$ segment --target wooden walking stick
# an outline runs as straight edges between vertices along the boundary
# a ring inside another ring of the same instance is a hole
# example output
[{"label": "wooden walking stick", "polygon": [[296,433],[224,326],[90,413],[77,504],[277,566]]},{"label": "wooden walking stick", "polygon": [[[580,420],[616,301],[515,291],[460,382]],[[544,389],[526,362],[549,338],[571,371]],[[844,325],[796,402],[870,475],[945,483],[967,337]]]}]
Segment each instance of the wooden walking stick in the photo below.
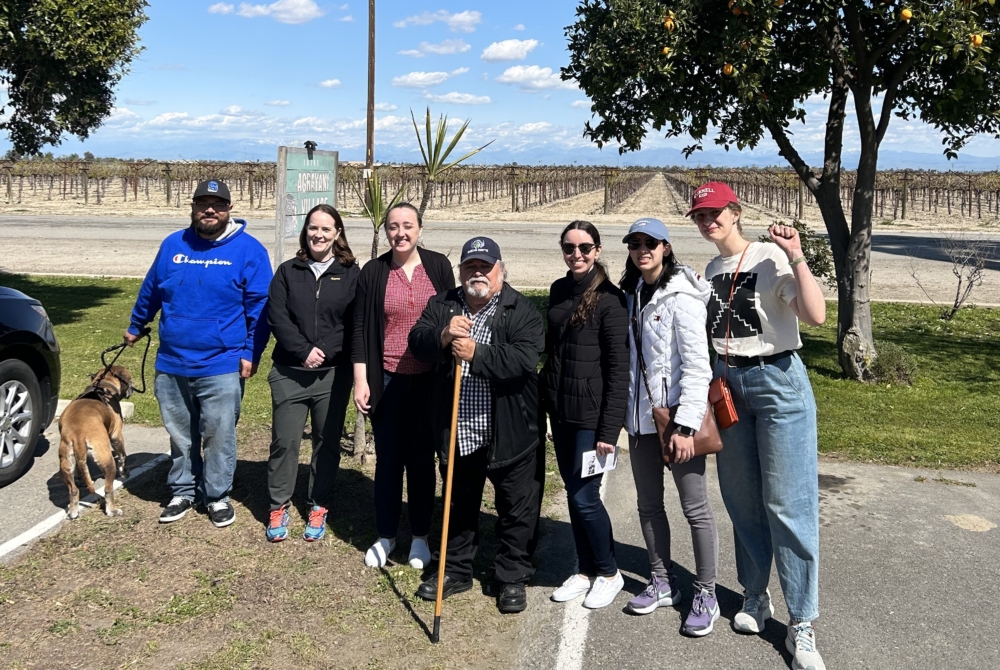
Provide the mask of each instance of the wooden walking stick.
[{"label": "wooden walking stick", "polygon": [[439,556],[438,579],[433,630],[431,638],[432,643],[439,643],[440,623],[442,611],[443,589],[445,577],[446,557],[449,525],[452,488],[452,481],[457,433],[457,424],[462,372],[462,361],[456,357],[454,392],[450,430],[447,469],[447,474],[444,486],[444,510],[442,530],[441,547]]}]

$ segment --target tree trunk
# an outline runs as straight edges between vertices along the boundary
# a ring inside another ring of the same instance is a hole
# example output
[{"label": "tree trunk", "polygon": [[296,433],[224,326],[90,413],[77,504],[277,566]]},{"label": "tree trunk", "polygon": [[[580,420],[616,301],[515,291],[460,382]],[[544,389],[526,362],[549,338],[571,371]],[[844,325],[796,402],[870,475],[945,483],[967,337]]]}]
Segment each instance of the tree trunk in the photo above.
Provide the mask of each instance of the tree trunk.
[{"label": "tree trunk", "polygon": [[371,258],[372,260],[376,259],[378,255],[379,239],[379,231],[375,230],[373,237],[371,251]]},{"label": "tree trunk", "polygon": [[423,193],[418,213],[421,220],[427,207],[434,188],[434,181],[427,179],[425,179]]},{"label": "tree trunk", "polygon": [[354,444],[352,454],[355,459],[364,461],[367,444],[366,435],[366,416],[360,412],[357,412],[355,424],[353,440]]}]

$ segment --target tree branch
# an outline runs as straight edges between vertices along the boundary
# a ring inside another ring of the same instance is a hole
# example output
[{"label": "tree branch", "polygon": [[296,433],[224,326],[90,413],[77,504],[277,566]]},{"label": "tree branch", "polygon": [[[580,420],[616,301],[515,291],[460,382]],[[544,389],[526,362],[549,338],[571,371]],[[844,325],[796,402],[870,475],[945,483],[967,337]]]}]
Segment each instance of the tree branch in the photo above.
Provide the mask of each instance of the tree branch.
[{"label": "tree branch", "polygon": [[852,46],[855,54],[855,63],[859,66],[866,65],[864,72],[870,69],[867,65],[869,58],[869,54],[860,18],[855,10],[850,5],[844,6],[844,16]]},{"label": "tree branch", "polygon": [[826,47],[830,54],[834,69],[849,85],[853,77],[843,56],[843,52],[841,47],[842,41],[838,24],[834,21],[829,21],[826,27],[829,31],[829,35],[824,29],[819,30],[820,35]]},{"label": "tree branch", "polygon": [[876,131],[876,143],[880,145],[889,124],[899,86],[907,73],[916,61],[917,56],[913,51],[904,56],[893,73],[885,89],[879,121]]},{"label": "tree branch", "polygon": [[774,120],[770,118],[765,118],[765,124],[779,148],[779,154],[786,159],[800,178],[814,195],[819,191],[820,184],[810,168],[793,146],[784,128]]},{"label": "tree branch", "polygon": [[906,33],[909,28],[909,22],[901,21],[898,27],[882,42],[872,51],[868,62],[867,67],[873,67],[882,56]]},{"label": "tree branch", "polygon": [[848,87],[842,76],[835,70],[833,74],[833,80],[831,88],[831,96],[825,137],[823,178],[823,182],[835,181],[839,183],[840,170],[843,146],[843,134],[848,94]]}]

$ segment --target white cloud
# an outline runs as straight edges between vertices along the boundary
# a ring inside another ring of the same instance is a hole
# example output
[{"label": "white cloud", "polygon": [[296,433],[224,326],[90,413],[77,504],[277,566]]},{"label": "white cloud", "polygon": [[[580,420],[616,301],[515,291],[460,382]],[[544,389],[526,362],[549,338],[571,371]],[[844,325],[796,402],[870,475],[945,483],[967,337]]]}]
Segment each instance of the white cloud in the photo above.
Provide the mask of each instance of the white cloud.
[{"label": "white cloud", "polygon": [[352,15],[346,15],[339,20],[342,22],[354,22],[354,19]]},{"label": "white cloud", "polygon": [[534,65],[528,66],[519,65],[508,68],[503,74],[496,78],[497,83],[515,84],[524,90],[533,91],[552,89],[578,89],[575,83],[561,80],[559,75],[553,72],[551,68]]},{"label": "white cloud", "polygon": [[524,24],[518,24],[512,28],[514,29],[512,30],[518,31],[522,31],[526,30]]},{"label": "white cloud", "polygon": [[127,98],[123,101],[127,104],[135,106],[148,106],[153,104],[155,102],[147,99]]},{"label": "white cloud", "polygon": [[141,117],[127,108],[121,107],[114,107],[109,116],[101,125],[105,127],[116,128],[125,128],[137,125],[141,121]]},{"label": "white cloud", "polygon": [[530,52],[538,46],[538,41],[534,39],[524,40],[511,39],[490,44],[482,53],[481,59],[490,62],[495,62],[515,60],[522,60],[526,58]]},{"label": "white cloud", "polygon": [[270,4],[255,4],[241,3],[237,14],[246,18],[253,18],[265,16],[269,16],[282,23],[291,24],[298,24],[305,23],[323,16],[325,12],[318,6],[314,0],[278,0]]},{"label": "white cloud", "polygon": [[342,11],[346,11],[349,7],[348,3],[343,5],[342,5],[338,8]]},{"label": "white cloud", "polygon": [[443,95],[439,95],[425,94],[425,99],[432,102],[465,105],[479,105],[492,103],[490,96],[478,96],[466,93],[451,92]]},{"label": "white cloud", "polygon": [[277,99],[279,100],[272,100],[265,103],[267,106],[280,107],[289,106],[291,103],[287,100],[283,100]]},{"label": "white cloud", "polygon": [[592,103],[588,100],[575,100],[570,103],[570,106],[574,108],[590,108]]},{"label": "white cloud", "polygon": [[429,25],[435,22],[445,22],[452,32],[474,32],[477,24],[481,23],[482,15],[480,11],[466,11],[455,13],[451,13],[444,10],[433,12],[426,11],[421,14],[408,17],[392,24],[396,27],[403,28],[413,25]]},{"label": "white cloud", "polygon": [[469,72],[467,68],[459,68],[449,73],[447,72],[427,72],[417,71],[393,78],[392,85],[399,87],[424,88],[442,83],[455,76]]},{"label": "white cloud", "polygon": [[433,44],[426,42],[421,42],[419,48],[396,52],[400,55],[415,57],[420,58],[428,54],[443,55],[451,55],[468,52],[472,47],[462,39],[449,39],[437,44]]},{"label": "white cloud", "polygon": [[235,5],[221,2],[209,6],[208,11],[209,13],[218,14],[228,14],[232,13],[235,9]]},{"label": "white cloud", "polygon": [[393,111],[399,108],[395,105],[390,103],[386,103],[382,102],[383,103],[376,103],[374,107],[375,111]]},{"label": "white cloud", "polygon": [[319,86],[325,88],[335,88],[341,86],[341,81],[338,79],[328,79],[319,83]]},{"label": "white cloud", "polygon": [[553,124],[546,122],[536,122],[524,124],[518,127],[517,130],[523,133],[534,134],[548,132],[556,128]]}]

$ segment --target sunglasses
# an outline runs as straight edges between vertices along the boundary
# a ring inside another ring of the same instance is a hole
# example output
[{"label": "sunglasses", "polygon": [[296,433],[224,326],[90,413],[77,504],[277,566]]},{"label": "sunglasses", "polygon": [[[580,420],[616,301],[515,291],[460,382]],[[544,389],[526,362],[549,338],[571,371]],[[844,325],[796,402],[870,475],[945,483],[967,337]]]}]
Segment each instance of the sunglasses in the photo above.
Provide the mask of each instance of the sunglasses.
[{"label": "sunglasses", "polygon": [[662,241],[657,239],[647,237],[645,240],[642,240],[634,238],[628,240],[626,244],[628,249],[631,251],[637,250],[643,246],[649,250],[655,250],[660,245]]},{"label": "sunglasses", "polygon": [[571,255],[578,249],[583,256],[587,256],[595,249],[596,245],[592,243],[582,243],[578,245],[570,243],[562,243],[560,246],[564,255]]}]

